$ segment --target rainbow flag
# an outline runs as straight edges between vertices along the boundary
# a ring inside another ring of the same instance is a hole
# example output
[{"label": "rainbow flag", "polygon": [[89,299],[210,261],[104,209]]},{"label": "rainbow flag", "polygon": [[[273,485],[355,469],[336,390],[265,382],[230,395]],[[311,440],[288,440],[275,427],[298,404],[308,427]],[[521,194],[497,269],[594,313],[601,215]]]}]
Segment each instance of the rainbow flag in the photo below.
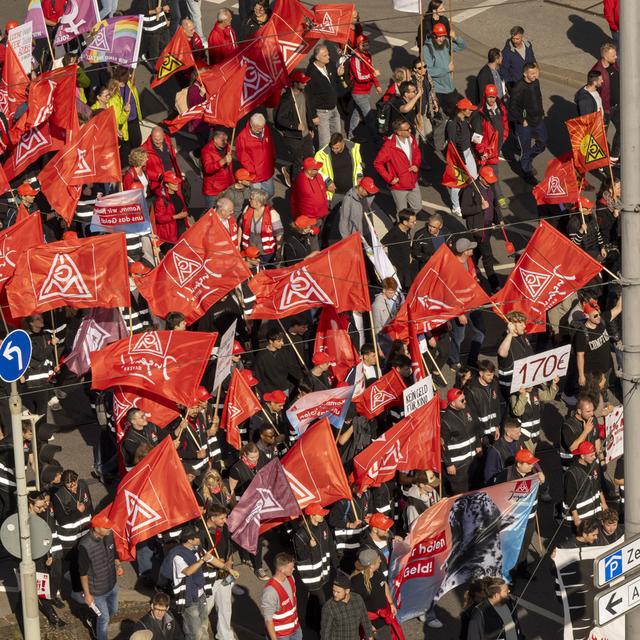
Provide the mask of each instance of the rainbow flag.
[{"label": "rainbow flag", "polygon": [[122,66],[136,68],[143,26],[143,15],[121,16],[108,19],[103,21],[95,36],[81,55],[80,60],[91,64],[109,62]]},{"label": "rainbow flag", "polygon": [[32,26],[32,39],[42,39],[48,37],[44,16],[42,11],[41,0],[29,0],[26,18],[25,17],[25,22],[31,22]]}]

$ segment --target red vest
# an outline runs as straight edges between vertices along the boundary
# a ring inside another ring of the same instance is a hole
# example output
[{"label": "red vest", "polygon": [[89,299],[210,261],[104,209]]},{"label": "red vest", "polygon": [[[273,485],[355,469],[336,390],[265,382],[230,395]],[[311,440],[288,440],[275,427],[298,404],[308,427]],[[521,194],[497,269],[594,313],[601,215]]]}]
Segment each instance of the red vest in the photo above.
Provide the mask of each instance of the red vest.
[{"label": "red vest", "polygon": [[[269,205],[265,205],[262,218],[260,231],[262,246],[262,253],[267,254],[271,254],[275,252],[276,246],[276,242],[273,233],[273,226],[271,216],[271,210]],[[248,205],[243,212],[242,223],[242,248],[245,249],[250,245],[250,238],[251,226],[254,209]]]},{"label": "red vest", "polygon": [[291,598],[278,580],[272,578],[268,581],[266,586],[272,586],[279,596],[280,608],[273,616],[274,629],[277,636],[282,637],[291,635],[300,626],[297,611],[297,604],[295,586],[295,580],[291,577],[287,577],[292,594]]}]

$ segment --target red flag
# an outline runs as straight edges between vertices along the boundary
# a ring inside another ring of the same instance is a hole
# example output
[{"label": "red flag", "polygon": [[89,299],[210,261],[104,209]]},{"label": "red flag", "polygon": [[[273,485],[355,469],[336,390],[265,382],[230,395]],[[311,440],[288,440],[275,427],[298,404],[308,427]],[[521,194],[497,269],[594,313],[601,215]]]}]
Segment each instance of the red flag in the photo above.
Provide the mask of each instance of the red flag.
[{"label": "red flag", "polygon": [[282,466],[279,459],[275,458],[259,470],[228,517],[227,524],[232,540],[252,554],[256,553],[261,521],[277,518],[286,520],[292,517],[297,517],[301,515],[301,511],[293,494]]},{"label": "red flag", "polygon": [[351,370],[360,360],[360,356],[349,335],[349,319],[346,313],[337,313],[333,307],[323,307],[316,332],[314,348],[314,353],[323,352],[327,353],[335,364],[331,366],[331,373],[337,382],[343,382]]},{"label": "red flag", "polygon": [[446,163],[445,170],[442,177],[441,184],[446,187],[455,188],[463,188],[472,181],[468,170],[454,143],[449,141],[446,152]]},{"label": "red flag", "polygon": [[402,393],[406,386],[400,375],[394,367],[386,374],[369,386],[365,390],[361,395],[352,400],[359,414],[370,420],[377,416],[390,406],[397,404],[402,397]]},{"label": "red flag", "polygon": [[399,319],[403,320],[408,309],[410,319],[415,325],[415,333],[424,333],[440,326],[449,320],[472,309],[492,302],[477,281],[467,270],[454,255],[446,244],[443,244],[428,261],[416,277],[398,314]]},{"label": "red flag", "polygon": [[42,186],[42,191],[53,208],[59,214],[70,224],[79,199],[82,185],[87,183],[118,182],[123,178],[120,162],[117,129],[114,109],[110,107],[99,113],[81,128],[78,135],[64,146],[46,165],[37,178]]},{"label": "red flag", "polygon": [[128,306],[130,302],[129,279],[125,235],[120,233],[107,236],[97,236],[81,240],[61,241],[32,247],[21,255],[12,278],[7,287],[9,305],[14,316],[25,316],[64,306],[79,308]]},{"label": "red flag", "polygon": [[220,424],[221,428],[226,429],[226,441],[238,451],[241,447],[241,443],[239,429],[240,424],[262,410],[262,406],[244,377],[241,374],[239,369],[234,368],[225,400]]},{"label": "red flag", "polygon": [[109,518],[113,524],[113,532],[118,555],[121,560],[128,561],[134,560],[136,556],[136,544],[200,516],[200,509],[189,481],[176,451],[171,437],[167,437],[125,475],[119,484],[113,502],[99,513]]},{"label": "red flag", "polygon": [[34,215],[28,216],[23,220],[18,220],[15,224],[0,232],[0,291],[8,281],[13,275],[20,255],[32,248],[43,244],[43,234],[40,215]]},{"label": "red flag", "polygon": [[532,193],[538,205],[549,204],[576,203],[579,198],[579,187],[571,154],[567,153],[560,157],[551,159],[547,165],[544,178],[541,182],[532,189]]},{"label": "red flag", "polygon": [[5,58],[2,70],[2,75],[0,81],[0,110],[11,124],[13,117],[18,107],[26,101],[27,89],[29,85],[29,78],[24,69],[11,44],[7,42],[5,48]]},{"label": "red flag", "polygon": [[[329,505],[343,498],[351,499],[352,494],[336,444],[332,429],[327,419],[324,418],[305,431],[284,456],[281,460],[288,482],[301,510],[314,502],[324,506]],[[261,525],[261,533],[287,521],[284,519],[269,521]]]},{"label": "red flag", "polygon": [[[313,41],[304,38],[305,25],[313,20],[314,14],[303,7],[300,3],[289,0],[278,0],[270,20],[277,35],[277,40],[282,57],[288,73],[291,73],[304,58],[313,46]],[[300,8],[300,12],[296,10],[289,11],[288,7],[292,5]]]},{"label": "red flag", "polygon": [[[144,412],[150,421],[163,428],[180,415],[175,404],[170,402],[147,391],[119,386],[113,390],[113,399],[112,414],[117,434],[124,436],[124,426],[127,412],[134,407]],[[117,440],[120,442],[121,436]]]},{"label": "red flag", "polygon": [[393,478],[398,470],[404,471],[415,470],[431,470],[439,474],[441,469],[440,416],[439,396],[435,396],[426,404],[420,407],[397,423],[354,458],[354,472],[360,488],[378,486]]},{"label": "red flag", "polygon": [[4,170],[8,179],[12,180],[23,172],[34,162],[44,154],[53,151],[63,148],[66,133],[52,125],[48,120],[41,125],[27,130],[17,141],[4,165]]},{"label": "red flag", "polygon": [[256,295],[256,303],[251,317],[257,319],[277,319],[322,306],[332,306],[339,312],[351,310],[360,311],[370,311],[370,304],[366,274],[360,236],[356,233],[341,241],[291,267],[266,270],[260,272],[249,281],[250,288]]},{"label": "red flag", "polygon": [[545,221],[541,221],[515,266],[503,288],[491,298],[505,315],[511,311],[519,311],[527,317],[527,332],[542,331],[545,327],[545,312],[582,287],[601,271],[602,265],[577,246],[568,238]]},{"label": "red flag", "polygon": [[348,40],[353,20],[354,14],[356,12],[354,4],[318,4],[313,6],[314,17],[313,21],[315,26],[305,35],[309,38],[322,39],[332,41],[344,45]]},{"label": "red flag", "polygon": [[153,314],[164,318],[170,311],[178,311],[184,314],[188,324],[195,322],[215,303],[251,275],[235,244],[231,240],[228,233],[213,210],[210,210],[194,225],[185,232],[167,254],[159,265],[147,275],[137,278],[136,286],[148,302]]},{"label": "red flag", "polygon": [[184,30],[179,28],[164,49],[156,62],[155,75],[150,84],[151,88],[154,88],[161,84],[178,71],[184,71],[196,65],[190,44],[186,37]]},{"label": "red flag", "polygon": [[4,194],[7,191],[11,188],[10,184],[4,171],[2,167],[0,165],[0,195]]},{"label": "red flag", "polygon": [[428,374],[425,365],[416,328],[415,323],[409,321],[409,354],[410,354],[412,370],[416,381],[426,378]]},{"label": "red flag", "polygon": [[597,111],[586,115],[567,120],[565,123],[569,134],[575,167],[582,176],[587,172],[610,164],[609,149],[603,119],[602,111]]},{"label": "red flag", "polygon": [[91,353],[92,389],[105,389],[121,385],[146,392],[151,389],[160,397],[169,399],[185,406],[192,406],[196,389],[200,384],[206,366],[209,360],[217,334],[213,333],[170,331],[147,331],[113,343],[105,348]]}]

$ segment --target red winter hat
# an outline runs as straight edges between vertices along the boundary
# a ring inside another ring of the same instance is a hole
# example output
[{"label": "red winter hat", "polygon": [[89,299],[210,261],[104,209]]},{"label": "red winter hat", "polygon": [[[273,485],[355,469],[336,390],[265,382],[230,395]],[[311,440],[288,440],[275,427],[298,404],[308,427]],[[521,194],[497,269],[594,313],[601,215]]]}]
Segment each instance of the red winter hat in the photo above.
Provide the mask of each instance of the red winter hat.
[{"label": "red winter hat", "polygon": [[447,393],[447,403],[449,404],[456,400],[462,396],[464,396],[464,392],[460,389],[456,388],[451,388]]},{"label": "red winter hat", "polygon": [[368,517],[367,521],[370,527],[379,529],[388,530],[393,526],[394,522],[392,519],[379,512],[377,512]]},{"label": "red winter hat", "polygon": [[318,503],[311,503],[304,509],[304,513],[309,516],[313,515],[324,516],[329,515],[329,510],[324,508]]},{"label": "red winter hat", "polygon": [[233,346],[232,349],[232,354],[234,355],[238,355],[246,352],[242,345],[238,340],[234,340]]},{"label": "red winter hat", "polygon": [[283,404],[286,402],[287,398],[286,394],[281,390],[276,390],[263,394],[263,399],[268,402],[279,404]]},{"label": "red winter hat", "polygon": [[594,312],[599,312],[600,308],[598,303],[595,299],[591,299],[582,303],[582,307],[583,313],[588,314]]},{"label": "red winter hat", "polygon": [[484,93],[485,97],[497,97],[498,93],[497,88],[495,84],[487,84],[484,89]]},{"label": "red winter hat", "polygon": [[312,227],[316,224],[316,219],[310,217],[305,215],[301,215],[294,220],[294,224],[300,229],[304,229],[308,227]]},{"label": "red winter hat", "polygon": [[312,361],[313,365],[328,364],[334,362],[330,355],[325,352],[317,352],[313,354]]},{"label": "red winter hat", "polygon": [[586,455],[590,454],[595,453],[595,448],[594,444],[588,441],[583,441],[576,449],[571,452],[574,455]]},{"label": "red winter hat", "polygon": [[256,386],[259,382],[257,378],[253,375],[252,371],[247,369],[240,370],[240,375],[244,378],[246,383],[251,387]]}]

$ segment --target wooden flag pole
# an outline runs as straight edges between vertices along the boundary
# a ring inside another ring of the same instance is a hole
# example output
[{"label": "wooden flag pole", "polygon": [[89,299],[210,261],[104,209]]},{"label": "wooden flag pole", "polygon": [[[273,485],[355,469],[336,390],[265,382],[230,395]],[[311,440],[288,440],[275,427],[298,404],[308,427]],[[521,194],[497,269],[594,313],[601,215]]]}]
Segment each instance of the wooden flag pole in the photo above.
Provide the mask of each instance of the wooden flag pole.
[{"label": "wooden flag pole", "polygon": [[346,48],[352,51],[355,56],[357,57],[367,66],[375,73],[379,72],[378,71],[375,67],[364,58],[358,51],[354,49],[348,44],[346,44]]},{"label": "wooden flag pole", "polygon": [[260,407],[263,414],[266,418],[272,428],[273,428],[277,435],[280,435],[280,433],[269,415],[264,407]]},{"label": "wooden flag pole", "polygon": [[445,384],[449,384],[448,383],[446,379],[432,354],[431,354],[427,344],[427,351],[426,351],[434,366],[436,370]]},{"label": "wooden flag pole", "polygon": [[215,405],[214,418],[217,419],[218,417],[219,406],[221,397],[221,391],[222,383],[218,386],[216,396],[216,401]]},{"label": "wooden flag pole", "polygon": [[368,312],[370,320],[374,347],[374,351],[376,360],[376,365],[378,376],[380,376],[382,371],[379,356],[379,348],[377,338],[377,333],[371,309]]},{"label": "wooden flag pole", "polygon": [[286,337],[290,345],[293,349],[300,363],[305,371],[308,371],[308,368],[303,358],[292,339],[288,332],[283,325],[279,317],[277,320],[279,325]]},{"label": "wooden flag pole", "polygon": [[132,306],[130,303],[129,308],[129,329],[130,337],[134,336],[133,335],[133,327],[132,310]]},{"label": "wooden flag pole", "polygon": [[302,520],[307,531],[311,539],[314,540],[317,544],[317,541],[315,537],[312,533],[310,529],[310,527],[307,521],[306,517],[303,512],[302,515]]},{"label": "wooden flag pole", "polygon": [[52,325],[52,337],[55,338],[56,342],[53,343],[56,368],[60,367],[59,366],[59,357],[57,345],[56,327],[53,311],[54,310],[50,310],[50,317]]}]

